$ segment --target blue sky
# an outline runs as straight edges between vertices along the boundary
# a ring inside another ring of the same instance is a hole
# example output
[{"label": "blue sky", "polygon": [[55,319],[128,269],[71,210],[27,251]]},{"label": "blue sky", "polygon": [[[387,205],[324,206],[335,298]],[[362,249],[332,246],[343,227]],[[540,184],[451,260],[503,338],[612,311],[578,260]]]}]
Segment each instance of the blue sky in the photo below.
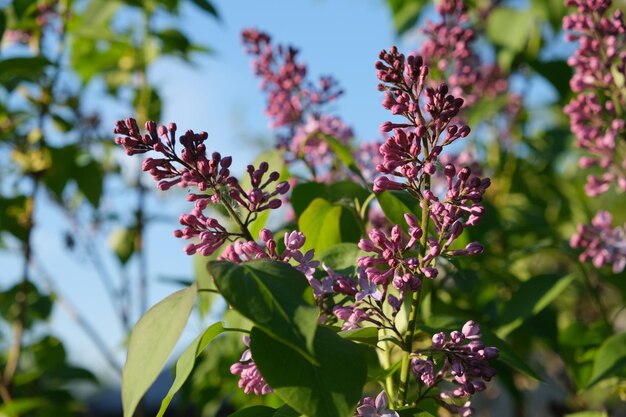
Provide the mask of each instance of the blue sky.
[{"label": "blue sky", "polygon": [[[332,111],[353,126],[357,139],[367,141],[379,138],[378,126],[389,117],[380,105],[382,97],[376,89],[374,63],[380,50],[394,44],[404,47],[393,35],[390,13],[383,0],[301,0],[293,1],[267,0],[261,1],[215,0],[223,21],[216,23],[191,6],[183,8],[183,15],[177,23],[196,43],[208,45],[215,50],[214,55],[198,57],[193,68],[173,59],[161,60],[155,64],[150,73],[151,80],[160,87],[164,106],[162,123],[176,122],[180,129],[204,130],[208,132],[210,146],[224,154],[233,155],[235,170],[244,168],[262,150],[271,147],[272,138],[267,119],[263,116],[264,98],[258,89],[259,81],[253,77],[249,59],[243,54],[239,34],[243,28],[254,27],[269,32],[275,41],[292,44],[301,50],[301,59],[309,65],[309,74],[315,76],[332,74],[347,93],[332,106]],[[97,328],[109,347],[116,352],[120,363],[124,360],[123,335],[104,290],[93,269],[81,256],[68,254],[62,240],[66,224],[60,213],[49,206],[40,206],[36,214],[39,220],[35,235],[35,249],[47,274],[53,279],[59,292],[74,304],[84,317]],[[149,227],[147,238],[150,280],[150,305],[154,304],[175,290],[176,286],[159,282],[162,277],[189,278],[193,276],[192,259],[181,252],[184,242],[174,238],[171,231],[178,227],[176,217],[188,208],[182,192],[163,194],[156,191],[149,208],[153,213],[166,214],[166,220]],[[64,310],[56,305],[50,325],[52,332],[63,339],[74,362],[100,372],[107,368],[93,344]],[[21,261],[1,252],[0,261],[8,277],[19,277]],[[104,119],[112,128],[115,119],[129,116],[115,106],[104,110]],[[200,332],[202,324],[195,318],[185,332],[181,344],[188,342]],[[112,206],[127,205],[131,211],[134,201],[118,196],[104,202]],[[105,259],[106,267],[114,276],[119,276],[119,266],[111,259]],[[127,273],[135,274],[135,265],[131,262]]]}]

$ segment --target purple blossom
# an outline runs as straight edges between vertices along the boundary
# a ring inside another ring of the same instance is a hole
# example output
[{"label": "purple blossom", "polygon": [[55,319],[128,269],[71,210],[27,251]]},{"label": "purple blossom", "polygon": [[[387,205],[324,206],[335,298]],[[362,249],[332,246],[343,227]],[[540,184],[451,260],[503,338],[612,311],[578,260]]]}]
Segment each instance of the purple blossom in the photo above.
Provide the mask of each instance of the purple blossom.
[{"label": "purple blossom", "polygon": [[570,245],[574,248],[582,248],[583,250],[579,258],[581,262],[586,262],[590,260],[596,268],[600,268],[604,265],[612,265],[612,269],[614,273],[621,273],[624,269],[626,265],[626,225],[619,227],[612,228],[612,218],[611,214],[605,211],[599,211],[593,219],[591,225],[579,225],[577,233],[573,235],[570,241]]},{"label": "purple blossom", "polygon": [[444,400],[460,398],[467,398],[476,393],[486,389],[486,382],[491,380],[495,373],[489,362],[499,356],[498,348],[485,346],[480,339],[480,326],[473,321],[469,321],[464,324],[461,331],[455,330],[447,335],[443,332],[439,332],[432,336],[432,349],[415,353],[416,357],[412,359],[411,369],[416,379],[427,386],[437,385],[443,381],[451,382],[454,387],[450,390],[441,392],[438,400],[439,404],[449,410],[461,415],[471,415],[473,412],[468,401],[462,407]]},{"label": "purple blossom", "polygon": [[400,417],[396,411],[388,409],[388,399],[385,392],[381,391],[374,400],[372,397],[364,397],[360,402],[353,417]]},{"label": "purple blossom", "polygon": [[622,191],[626,191],[626,161],[623,157],[624,142],[623,138],[626,133],[626,125],[619,112],[626,104],[626,98],[621,87],[615,77],[615,73],[624,74],[626,59],[626,26],[621,9],[616,9],[612,16],[606,15],[611,4],[611,0],[566,0],[565,5],[577,8],[577,12],[566,16],[563,21],[563,28],[571,32],[567,35],[570,41],[578,41],[578,48],[573,56],[568,59],[568,64],[575,70],[570,85],[573,91],[578,93],[563,110],[570,118],[570,127],[576,138],[576,145],[589,153],[580,158],[581,168],[599,167],[603,173],[598,176],[589,174],[585,191],[589,196],[594,197],[609,190],[614,185]]},{"label": "purple blossom", "polygon": [[[239,387],[243,389],[246,394],[265,395],[273,392],[272,388],[267,383],[262,376],[253,359],[250,349],[246,349],[243,353],[239,361],[234,364],[230,367],[230,372],[234,375],[239,375],[240,377],[238,384]],[[244,336],[243,341],[248,348],[250,340],[248,336]]]}]

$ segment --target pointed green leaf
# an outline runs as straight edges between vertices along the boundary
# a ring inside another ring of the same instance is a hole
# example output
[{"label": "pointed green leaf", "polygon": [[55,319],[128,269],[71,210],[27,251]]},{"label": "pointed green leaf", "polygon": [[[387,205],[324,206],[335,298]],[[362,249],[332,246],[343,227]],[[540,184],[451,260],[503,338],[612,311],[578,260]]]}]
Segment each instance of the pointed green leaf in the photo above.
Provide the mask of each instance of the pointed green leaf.
[{"label": "pointed green leaf", "polygon": [[386,191],[376,195],[378,201],[385,215],[390,221],[393,224],[399,224],[405,231],[408,226],[404,218],[404,214],[411,213],[420,218],[418,202],[406,192],[398,191]]},{"label": "pointed green leaf", "polygon": [[504,325],[498,329],[497,333],[500,338],[505,337],[522,324],[527,319],[539,313],[557,298],[571,283],[575,278],[575,274],[570,274],[565,276],[549,275],[543,275],[534,277],[523,283],[506,304],[505,309],[501,317],[501,321]]},{"label": "pointed green leaf", "polygon": [[208,328],[191,343],[181,355],[176,364],[176,372],[175,379],[166,396],[163,399],[157,417],[162,417],[174,396],[182,386],[192,372],[196,359],[203,351],[210,342],[217,336],[223,332],[223,326],[221,322],[217,322]]},{"label": "pointed green leaf", "polygon": [[137,323],[130,334],[128,353],[122,376],[122,400],[124,412],[124,417],[132,417],[135,410],[140,400],[156,379],[164,367],[186,324],[194,304],[197,292],[197,286],[195,283],[188,288],[180,290],[172,294],[148,310]]},{"label": "pointed green leaf", "polygon": [[315,338],[315,351],[319,366],[313,365],[297,352],[254,326],[251,333],[250,348],[258,368],[265,379],[279,397],[294,409],[309,417],[345,417],[352,414],[361,395],[367,371],[364,349],[357,345],[340,337],[328,328],[322,327],[318,328]]},{"label": "pointed green leaf", "polygon": [[238,411],[230,415],[229,417],[272,417],[275,415],[276,409],[270,407],[258,405],[256,406],[248,407]]},{"label": "pointed green leaf", "polygon": [[265,259],[238,264],[224,261],[209,262],[208,270],[226,301],[241,314],[251,320],[259,327],[277,339],[282,341],[308,358],[313,361],[313,340],[316,329],[318,312],[310,299],[311,289],[304,275],[286,263]]},{"label": "pointed green leaf", "polygon": [[354,213],[340,205],[332,203],[322,198],[315,198],[298,219],[298,228],[306,236],[306,240],[303,250],[314,249],[318,253],[336,244],[347,241],[357,241],[360,236],[360,227]]},{"label": "pointed green leaf", "polygon": [[194,5],[195,5],[201,9],[215,17],[215,18],[219,20],[220,18],[219,14],[217,10],[212,3],[208,0],[191,0]]},{"label": "pointed green leaf", "polygon": [[366,327],[362,328],[359,328],[342,331],[336,333],[342,338],[371,345],[376,346],[378,342],[378,329],[374,327]]},{"label": "pointed green leaf", "polygon": [[487,346],[493,346],[499,349],[500,354],[498,359],[514,369],[537,380],[542,381],[541,377],[521,358],[519,356],[508,343],[501,339],[494,333],[481,326],[482,340]]},{"label": "pointed green leaf", "polygon": [[586,386],[587,389],[604,379],[620,374],[626,373],[626,331],[609,337],[600,347],[595,355],[592,374]]}]

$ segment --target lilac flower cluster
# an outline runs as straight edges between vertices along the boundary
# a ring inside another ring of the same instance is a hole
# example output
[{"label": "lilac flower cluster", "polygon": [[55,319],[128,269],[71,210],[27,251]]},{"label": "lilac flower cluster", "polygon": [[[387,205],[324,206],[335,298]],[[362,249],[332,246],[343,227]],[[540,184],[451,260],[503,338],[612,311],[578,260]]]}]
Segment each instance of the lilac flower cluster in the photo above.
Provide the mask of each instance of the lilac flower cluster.
[{"label": "lilac flower cluster", "polygon": [[[176,237],[186,239],[198,239],[200,243],[188,244],[184,249],[188,255],[199,253],[205,256],[211,255],[229,239],[242,237],[248,240],[254,240],[247,230],[247,225],[254,221],[259,213],[265,210],[279,208],[282,203],[280,197],[288,192],[290,186],[286,181],[278,182],[279,176],[278,172],[269,172],[269,165],[263,161],[256,170],[251,164],[247,168],[247,173],[250,179],[251,189],[247,191],[242,188],[238,180],[230,174],[231,156],[222,157],[217,151],[208,156],[204,142],[208,136],[206,132],[195,133],[189,129],[176,140],[177,126],[171,122],[167,128],[152,121],[145,122],[146,133],[142,134],[135,119],[129,119],[117,121],[114,133],[119,134],[115,141],[124,147],[128,155],[141,154],[153,151],[161,155],[157,158],[148,157],[143,161],[142,169],[150,173],[158,183],[158,189],[166,190],[175,185],[182,187],[194,187],[201,192],[188,194],[187,200],[194,203],[194,208],[191,212],[180,217],[180,223],[184,228],[173,233]],[[203,214],[209,204],[222,204],[240,227],[240,232],[229,232],[218,220]],[[247,212],[245,218],[241,219],[235,210]],[[178,142],[183,148],[179,155],[176,148]]]},{"label": "lilac flower cluster", "polygon": [[621,273],[624,269],[626,265],[626,224],[612,228],[612,218],[611,214],[601,209],[593,219],[591,225],[579,225],[576,233],[570,238],[570,245],[574,248],[580,248],[584,249],[579,258],[581,262],[586,262],[590,260],[596,268],[600,268],[604,265],[612,265],[612,269],[614,273]]},{"label": "lilac flower cluster", "polygon": [[[586,169],[597,167],[603,171],[598,175],[588,175],[584,191],[591,197],[596,197],[614,187],[619,191],[626,191],[626,124],[623,110],[626,105],[626,95],[623,88],[626,71],[626,26],[622,12],[618,9],[610,16],[606,15],[611,5],[611,0],[565,0],[566,6],[577,7],[577,12],[564,17],[563,28],[571,32],[567,35],[570,41],[578,41],[578,50],[568,59],[568,63],[575,71],[570,83],[572,90],[577,94],[563,110],[570,118],[570,127],[576,138],[577,146],[588,152],[578,160],[580,167]],[[579,258],[582,262],[589,261],[597,268],[611,264],[615,273],[623,271],[626,260],[626,240],[623,227],[611,228],[611,215],[605,211],[599,211],[589,225],[579,225],[577,233],[570,239],[571,247],[584,249]]]},{"label": "lilac flower cluster", "polygon": [[[248,348],[243,353],[239,361],[234,364],[230,367],[230,370],[233,375],[239,375],[240,379],[238,385],[247,394],[265,395],[273,392],[272,388],[269,386],[260,373],[252,357],[250,349]],[[250,339],[248,336],[244,336],[243,339],[245,345],[249,347]]]},{"label": "lilac flower cluster", "polygon": [[419,55],[427,57],[429,62],[436,63],[436,68],[447,81],[453,95],[463,95],[467,107],[483,97],[494,97],[506,91],[508,87],[508,80],[500,71],[498,65],[482,64],[480,58],[473,48],[473,44],[477,38],[477,34],[474,28],[470,25],[466,6],[462,0],[443,0],[437,4],[436,9],[441,19],[437,22],[428,20],[423,31],[427,37],[420,50]]},{"label": "lilac flower cluster", "polygon": [[322,172],[320,178],[317,171],[322,167],[332,171],[328,166],[331,161],[329,145],[320,137],[329,136],[345,144],[353,137],[352,129],[339,118],[325,114],[323,108],[343,93],[332,77],[321,77],[316,84],[307,80],[307,66],[298,61],[298,49],[281,45],[274,47],[268,34],[252,29],[242,31],[242,37],[247,53],[254,57],[253,66],[256,75],[262,79],[260,88],[268,94],[266,113],[271,121],[271,128],[280,129],[278,136],[278,146],[289,151],[291,160],[303,160],[312,171],[316,180],[330,180],[330,172]]},{"label": "lilac flower cluster", "polygon": [[385,392],[381,391],[375,398],[365,396],[360,402],[353,417],[399,417],[399,415],[396,411],[388,409],[388,399]]},{"label": "lilac flower cluster", "polygon": [[[379,192],[390,190],[407,190],[420,201],[422,210],[427,210],[439,236],[428,238],[428,256],[421,260],[420,268],[425,268],[424,263],[443,253],[463,231],[466,227],[476,225],[485,211],[480,203],[491,180],[473,175],[468,167],[458,168],[448,162],[443,169],[438,168],[439,157],[445,147],[469,134],[471,128],[456,119],[464,100],[449,94],[445,83],[436,88],[424,87],[429,69],[418,55],[406,58],[393,47],[389,52],[383,51],[377,64],[378,76],[382,82],[378,88],[386,93],[382,104],[394,114],[401,114],[409,123],[384,122],[381,128],[385,131],[396,130],[379,149],[384,161],[376,168],[379,172],[396,177],[381,176],[374,182],[374,191]],[[464,249],[446,252],[450,255],[474,255],[482,252],[482,246],[474,241]],[[445,177],[446,195],[437,196],[435,181]],[[417,227],[417,219],[406,217],[407,223],[413,228]],[[423,91],[425,95],[424,102],[419,101]]]},{"label": "lilac flower cluster", "polygon": [[580,158],[579,165],[586,169],[596,166],[604,171],[600,176],[588,175],[585,191],[589,196],[594,197],[609,190],[613,184],[623,191],[626,190],[626,161],[624,139],[626,132],[623,110],[626,106],[626,96],[623,90],[624,77],[626,65],[626,27],[622,13],[618,8],[610,17],[606,16],[611,0],[565,0],[566,5],[578,8],[576,13],[566,16],[563,21],[563,28],[569,31],[568,39],[579,43],[576,53],[567,60],[575,72],[570,82],[571,89],[578,94],[563,110],[570,118],[571,129],[576,138],[578,147],[587,150],[589,154]]},{"label": "lilac flower cluster", "polygon": [[470,416],[473,412],[470,401],[461,406],[445,401],[450,399],[467,398],[478,392],[482,391],[486,388],[485,381],[490,381],[496,373],[488,361],[495,359],[499,356],[498,348],[485,346],[480,340],[480,326],[471,320],[464,324],[461,331],[451,331],[448,336],[443,332],[436,333],[432,338],[432,347],[428,350],[417,352],[411,362],[411,369],[416,379],[419,383],[428,388],[436,386],[445,381],[453,383],[454,388],[446,392],[440,385],[440,393],[435,399],[442,406],[452,412],[464,416]]}]

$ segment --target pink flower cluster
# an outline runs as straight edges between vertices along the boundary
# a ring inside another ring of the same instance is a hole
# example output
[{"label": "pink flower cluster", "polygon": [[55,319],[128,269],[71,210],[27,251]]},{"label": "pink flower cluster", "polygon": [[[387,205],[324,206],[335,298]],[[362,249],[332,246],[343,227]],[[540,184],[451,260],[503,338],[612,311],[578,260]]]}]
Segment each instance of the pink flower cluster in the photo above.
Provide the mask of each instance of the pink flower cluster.
[{"label": "pink flower cluster", "polygon": [[304,274],[310,282],[318,283],[313,277],[315,270],[319,265],[319,261],[314,260],[314,250],[312,249],[304,253],[301,250],[307,240],[303,233],[298,231],[290,232],[286,232],[284,236],[284,243],[285,249],[280,255],[277,251],[277,243],[272,232],[267,229],[260,230],[260,238],[265,247],[253,240],[244,242],[238,240],[226,247],[220,256],[220,259],[227,260],[235,263],[239,263],[255,259],[261,259],[268,258],[288,263],[291,259],[296,263],[295,268]]},{"label": "pink flower cluster", "polygon": [[[282,203],[280,197],[288,192],[290,185],[286,182],[277,182],[279,178],[278,172],[269,172],[269,165],[265,162],[260,163],[257,169],[250,164],[247,168],[247,173],[250,179],[251,190],[244,190],[237,179],[230,174],[231,156],[222,157],[217,151],[208,156],[204,142],[208,136],[206,132],[195,133],[189,129],[176,140],[176,124],[170,123],[167,128],[152,121],[145,122],[146,133],[142,134],[136,121],[130,118],[123,121],[117,121],[114,133],[119,134],[115,141],[124,147],[128,155],[141,154],[152,151],[161,155],[157,158],[148,157],[143,161],[142,169],[150,173],[158,183],[158,189],[166,190],[176,184],[182,187],[196,187],[200,193],[190,193],[186,199],[194,203],[194,208],[191,212],[180,217],[180,223],[184,228],[173,232],[176,237],[186,239],[199,239],[198,243],[186,245],[184,249],[189,256],[198,253],[208,257],[222,246],[228,239],[242,237],[248,240],[253,240],[243,229],[238,232],[230,232],[215,218],[207,217],[204,213],[209,204],[222,204],[231,209],[236,208],[246,213],[245,219],[239,219],[244,228],[253,221],[259,213],[265,210],[279,208]],[[176,148],[178,143],[184,148],[179,154]]]},{"label": "pink flower cluster", "polygon": [[505,92],[508,87],[508,81],[497,65],[482,64],[479,55],[473,50],[473,45],[477,38],[477,33],[470,24],[466,6],[463,0],[443,0],[437,4],[436,9],[441,19],[437,22],[427,20],[424,32],[427,37],[418,54],[427,58],[429,63],[436,64],[436,70],[440,72],[440,78],[446,79],[453,95],[463,95],[467,107],[483,97],[494,97]]},{"label": "pink flower cluster", "polygon": [[[338,117],[325,114],[323,108],[343,93],[332,77],[321,77],[317,83],[310,82],[307,78],[307,66],[298,61],[298,49],[281,45],[274,47],[268,34],[252,29],[242,31],[242,37],[247,53],[254,57],[253,66],[256,75],[261,78],[261,89],[268,94],[266,113],[270,119],[272,128],[279,129],[278,138],[278,146],[289,150],[293,159],[305,161],[312,170],[316,180],[322,166],[328,172],[331,152],[328,145],[321,137],[330,136],[345,144],[353,137],[352,130]],[[322,178],[327,172],[322,172]]]},{"label": "pink flower cluster", "polygon": [[579,147],[588,151],[588,155],[581,157],[579,163],[582,168],[600,167],[604,173],[600,175],[588,175],[585,191],[588,195],[594,197],[609,190],[613,184],[623,191],[626,190],[626,163],[624,139],[626,134],[626,125],[623,111],[626,107],[626,96],[623,88],[626,64],[626,28],[622,12],[618,9],[609,17],[606,13],[611,4],[611,0],[566,0],[566,5],[576,7],[578,12],[564,17],[563,28],[569,31],[568,40],[578,41],[578,48],[573,56],[568,59],[568,64],[576,71],[570,82],[571,89],[578,94],[563,110],[570,118],[571,129],[575,136]]},{"label": "pink flower cluster", "polygon": [[375,399],[371,397],[364,397],[360,402],[353,417],[399,417],[399,415],[396,411],[388,409],[388,399],[385,392],[381,391],[376,397]]},{"label": "pink flower cluster", "polygon": [[[599,175],[588,174],[585,192],[591,197],[596,197],[614,187],[619,191],[626,191],[626,123],[623,118],[626,105],[626,95],[623,89],[626,75],[626,26],[622,12],[618,9],[610,16],[606,15],[611,5],[611,0],[566,0],[565,5],[577,8],[577,12],[566,16],[563,21],[563,28],[571,32],[567,35],[570,41],[578,41],[578,47],[574,55],[568,59],[568,64],[573,67],[575,72],[570,82],[571,89],[577,94],[563,110],[570,118],[570,127],[576,138],[577,146],[588,152],[578,160],[580,167],[586,169],[596,167],[602,171]],[[570,239],[571,247],[584,249],[579,258],[582,262],[589,261],[597,268],[610,264],[615,273],[623,271],[626,263],[626,240],[623,227],[611,228],[611,215],[605,211],[599,211],[590,225],[579,225],[577,233]]]},{"label": "pink flower cluster", "polygon": [[574,248],[581,248],[585,250],[579,256],[581,262],[591,261],[596,268],[600,268],[604,265],[612,265],[612,269],[614,273],[621,273],[624,269],[626,265],[626,225],[612,228],[612,215],[604,210],[600,210],[593,219],[591,225],[579,225],[577,232],[570,240],[570,245]]},{"label": "pink flower cluster", "polygon": [[[239,361],[234,364],[230,367],[230,372],[234,375],[239,375],[240,379],[238,383],[238,386],[243,389],[246,394],[251,394],[262,395],[269,394],[273,392],[272,388],[266,382],[259,371],[252,357],[250,349],[248,347],[243,353]],[[249,347],[250,340],[248,336],[244,336],[243,340],[245,345]]]},{"label": "pink flower cluster", "polygon": [[442,391],[437,399],[439,404],[450,411],[463,416],[469,416],[473,414],[470,401],[461,406],[450,403],[444,400],[463,398],[468,398],[486,388],[485,381],[490,381],[496,373],[489,361],[495,359],[499,356],[498,348],[485,346],[480,340],[480,326],[471,320],[464,324],[461,331],[451,331],[448,336],[443,332],[436,333],[432,338],[432,347],[428,350],[415,353],[411,363],[411,368],[415,377],[419,382],[427,387],[432,387],[444,381],[452,382],[455,386],[451,391]]}]

